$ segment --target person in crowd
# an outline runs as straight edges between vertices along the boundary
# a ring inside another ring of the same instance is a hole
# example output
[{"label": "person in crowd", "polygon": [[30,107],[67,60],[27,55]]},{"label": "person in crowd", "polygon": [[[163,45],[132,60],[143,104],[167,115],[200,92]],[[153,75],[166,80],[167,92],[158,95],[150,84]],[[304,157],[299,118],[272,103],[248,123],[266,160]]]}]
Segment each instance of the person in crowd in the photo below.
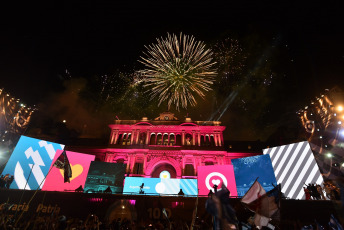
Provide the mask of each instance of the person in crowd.
[{"label": "person in crowd", "polygon": [[317,190],[320,195],[320,196],[322,200],[326,200],[325,196],[324,195],[323,190],[321,186],[322,185],[316,185]]},{"label": "person in crowd", "polygon": [[303,187],[305,194],[305,198],[306,200],[310,200],[311,199],[310,192],[307,188],[308,187]]},{"label": "person in crowd", "polygon": [[75,188],[75,192],[84,192],[84,190],[81,184],[76,190]]},{"label": "person in crowd", "polygon": [[14,180],[14,176],[13,175],[7,179],[6,182],[6,188],[9,189],[11,184],[12,184],[13,180]]},{"label": "person in crowd", "polygon": [[0,188],[5,188],[5,185],[6,183],[4,175],[1,175],[0,180]]}]

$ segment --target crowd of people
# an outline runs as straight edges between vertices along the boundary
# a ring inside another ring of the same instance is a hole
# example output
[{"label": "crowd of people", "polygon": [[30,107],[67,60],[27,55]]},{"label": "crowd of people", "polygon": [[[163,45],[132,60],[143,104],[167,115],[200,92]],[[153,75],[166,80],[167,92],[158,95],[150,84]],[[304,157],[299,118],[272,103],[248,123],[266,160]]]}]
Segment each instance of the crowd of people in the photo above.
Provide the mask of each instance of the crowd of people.
[{"label": "crowd of people", "polygon": [[321,185],[313,183],[314,184],[311,183],[303,187],[305,194],[305,199],[308,200],[340,200],[340,188],[331,182],[324,182],[322,187]]},{"label": "crowd of people", "polygon": [[8,174],[4,175],[1,175],[0,178],[0,188],[5,188],[9,189],[11,184],[12,184],[13,180],[14,180],[14,176],[13,175],[11,176]]},{"label": "crowd of people", "polygon": [[[7,230],[78,230],[168,230],[172,229],[179,230],[189,230],[190,228],[189,224],[180,220],[175,221],[159,220],[148,220],[145,222],[137,222],[127,219],[116,218],[111,221],[102,220],[93,214],[89,214],[86,219],[74,218],[68,218],[63,215],[50,215],[42,216],[38,214],[21,218],[17,221],[19,216],[14,217],[13,215],[9,215],[5,213],[0,213],[0,229]],[[196,221],[195,225],[197,224],[194,229],[208,229],[212,226],[209,226],[205,223],[200,223],[200,221]]]}]

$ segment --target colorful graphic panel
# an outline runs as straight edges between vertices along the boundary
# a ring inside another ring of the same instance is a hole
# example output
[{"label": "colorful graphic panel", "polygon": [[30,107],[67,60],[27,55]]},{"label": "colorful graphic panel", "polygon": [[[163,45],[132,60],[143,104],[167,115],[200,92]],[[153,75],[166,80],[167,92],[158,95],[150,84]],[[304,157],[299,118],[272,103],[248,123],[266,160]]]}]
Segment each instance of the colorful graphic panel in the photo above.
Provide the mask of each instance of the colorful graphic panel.
[{"label": "colorful graphic panel", "polygon": [[217,166],[202,166],[198,167],[198,183],[199,195],[208,195],[208,194],[211,189],[214,193],[214,188],[212,187],[216,184],[218,186],[217,191],[221,190],[223,184],[227,187],[230,192],[230,196],[237,196],[237,192],[235,179],[233,165],[219,165]]},{"label": "colorful graphic panel", "polygon": [[303,186],[310,183],[323,184],[323,178],[320,172],[312,151],[308,142],[302,142],[286,145],[265,149],[264,148],[263,153],[270,156],[276,177],[278,183],[281,183],[281,190],[284,195],[289,198],[294,199],[304,199],[304,193]]},{"label": "colorful graphic panel", "polygon": [[[177,195],[180,191],[181,188],[184,194],[185,195],[197,195],[197,179],[170,179],[154,178],[132,177],[126,177],[124,187],[123,194],[147,195]],[[140,190],[140,186],[144,183],[143,190],[144,194],[139,194]]]},{"label": "colorful graphic panel", "polygon": [[243,196],[248,190],[258,177],[258,182],[262,185],[265,191],[269,191],[274,188],[273,185],[276,186],[277,184],[270,158],[268,155],[260,155],[258,156],[248,157],[244,158],[232,159],[232,163],[234,167],[235,178],[237,187],[238,196]]},{"label": "colorful graphic panel", "polygon": [[[96,156],[74,152],[66,151],[66,154],[70,163],[72,171],[72,176],[70,179],[70,183],[64,183],[64,173],[63,169],[59,169],[53,166],[47,177],[42,190],[53,191],[73,191],[80,186],[84,187],[89,168],[92,160],[93,162]],[[54,158],[53,162],[55,162],[62,152],[62,150],[58,150]]]},{"label": "colorful graphic panel", "polygon": [[85,185],[84,190],[85,193],[101,193],[105,192],[112,193],[122,193],[123,189],[123,184],[126,164],[120,163],[112,163],[104,162],[92,161],[90,166]]},{"label": "colorful graphic panel", "polygon": [[14,175],[14,180],[9,188],[14,189],[18,189],[35,190],[39,187],[40,190],[43,186],[45,181],[43,181],[48,172],[51,165],[55,156],[56,150],[63,150],[64,145],[59,144],[37,139],[24,136],[21,136],[5,168],[2,173],[4,175],[9,174],[10,176]]}]

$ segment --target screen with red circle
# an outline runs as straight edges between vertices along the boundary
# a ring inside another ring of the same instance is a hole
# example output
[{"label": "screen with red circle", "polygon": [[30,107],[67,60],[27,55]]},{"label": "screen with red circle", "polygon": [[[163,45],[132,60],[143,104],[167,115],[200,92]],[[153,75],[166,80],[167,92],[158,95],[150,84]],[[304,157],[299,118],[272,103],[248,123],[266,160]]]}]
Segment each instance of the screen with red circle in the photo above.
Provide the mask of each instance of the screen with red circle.
[{"label": "screen with red circle", "polygon": [[230,196],[237,196],[237,192],[235,179],[233,167],[232,165],[219,165],[215,166],[202,166],[198,167],[198,183],[199,195],[208,195],[208,194],[210,190],[214,191],[214,186],[217,185],[217,191],[221,190],[223,184],[227,187],[230,192]]}]

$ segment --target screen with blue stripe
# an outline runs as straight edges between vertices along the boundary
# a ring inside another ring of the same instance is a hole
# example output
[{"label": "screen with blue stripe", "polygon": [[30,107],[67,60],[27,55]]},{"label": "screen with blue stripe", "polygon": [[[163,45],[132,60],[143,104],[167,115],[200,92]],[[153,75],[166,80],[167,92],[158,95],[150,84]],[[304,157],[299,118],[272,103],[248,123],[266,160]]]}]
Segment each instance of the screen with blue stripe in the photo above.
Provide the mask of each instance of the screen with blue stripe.
[{"label": "screen with blue stripe", "polygon": [[176,195],[181,191],[186,195],[197,195],[198,190],[197,185],[197,179],[170,179],[154,178],[132,177],[126,177],[124,187],[123,193],[139,194],[142,186],[142,192],[144,192],[140,194],[147,195]]}]

